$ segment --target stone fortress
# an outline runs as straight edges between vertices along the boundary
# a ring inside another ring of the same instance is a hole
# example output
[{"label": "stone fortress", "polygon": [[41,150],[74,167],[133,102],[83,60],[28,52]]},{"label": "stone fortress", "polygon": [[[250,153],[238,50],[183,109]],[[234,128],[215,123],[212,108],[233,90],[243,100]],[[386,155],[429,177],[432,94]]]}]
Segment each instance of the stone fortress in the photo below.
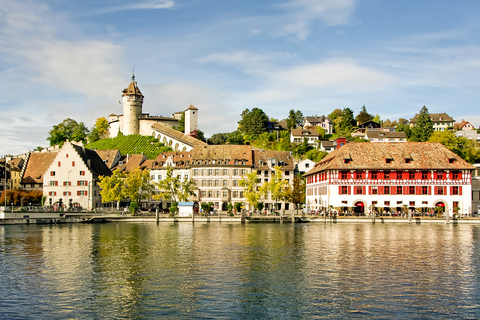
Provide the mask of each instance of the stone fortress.
[{"label": "stone fortress", "polygon": [[[126,89],[123,90],[122,98],[123,110],[123,115],[110,114],[108,117],[109,129],[109,137],[113,138],[117,136],[120,131],[125,135],[138,134],[146,136],[153,136],[157,138],[162,142],[171,147],[176,151],[190,151],[194,145],[205,145],[207,144],[197,139],[198,122],[197,118],[198,114],[198,109],[191,104],[185,111],[176,112],[171,117],[155,116],[151,116],[147,113],[142,112],[144,97],[137,85],[134,74],[132,80]],[[185,116],[185,127],[184,134],[174,129],[178,125],[183,113]]]}]

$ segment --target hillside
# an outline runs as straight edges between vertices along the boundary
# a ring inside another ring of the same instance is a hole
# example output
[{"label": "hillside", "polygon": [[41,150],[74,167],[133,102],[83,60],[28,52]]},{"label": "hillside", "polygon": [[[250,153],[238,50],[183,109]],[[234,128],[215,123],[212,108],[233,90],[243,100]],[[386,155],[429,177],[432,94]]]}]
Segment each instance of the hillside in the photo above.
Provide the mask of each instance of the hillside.
[{"label": "hillside", "polygon": [[123,136],[122,134],[114,138],[108,138],[99,140],[93,143],[86,144],[85,147],[90,149],[107,150],[118,149],[122,155],[131,154],[138,154],[142,153],[146,155],[148,159],[155,159],[160,152],[172,151],[172,149],[159,142],[156,138],[150,136],[132,135]]}]

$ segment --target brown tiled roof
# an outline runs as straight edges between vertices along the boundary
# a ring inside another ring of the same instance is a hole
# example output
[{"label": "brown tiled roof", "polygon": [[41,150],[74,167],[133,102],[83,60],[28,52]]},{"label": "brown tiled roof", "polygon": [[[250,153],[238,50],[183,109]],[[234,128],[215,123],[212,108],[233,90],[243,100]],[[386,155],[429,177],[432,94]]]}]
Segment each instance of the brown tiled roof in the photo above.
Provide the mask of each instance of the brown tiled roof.
[{"label": "brown tiled roof", "polygon": [[200,140],[190,136],[186,135],[183,133],[164,125],[159,123],[157,123],[152,125],[152,128],[157,131],[162,133],[188,145],[192,146],[200,146],[207,145],[206,143]]},{"label": "brown tiled roof", "polygon": [[139,88],[138,87],[136,82],[135,82],[133,78],[130,84],[129,84],[127,88],[123,90],[124,95],[125,94],[132,95],[138,95],[143,96]]},{"label": "brown tiled roof", "polygon": [[372,131],[367,130],[366,133],[366,137],[368,137],[368,139],[376,139],[383,138],[387,139],[392,138],[406,138],[406,136],[405,132],[401,131],[395,132]]},{"label": "brown tiled roof", "polygon": [[[377,143],[361,142],[359,143],[349,143],[332,152],[313,167],[306,175],[311,175],[325,170],[336,169],[388,169],[393,170],[414,169],[474,169],[474,167],[439,143],[419,142],[407,142]],[[411,159],[408,164],[404,159]],[[392,160],[387,164],[387,158]]]},{"label": "brown tiled roof", "polygon": [[138,167],[142,167],[144,162],[144,161],[148,160],[146,156],[142,154],[131,154],[133,155],[122,156],[120,160],[121,162],[122,160],[123,164],[115,166],[112,170],[113,171],[118,169],[122,171],[131,172],[134,168]]},{"label": "brown tiled roof", "polygon": [[[455,120],[448,115],[449,114],[443,113],[431,113],[429,114],[433,122],[437,122],[441,121],[446,122],[452,122]],[[418,119],[419,115],[420,114],[415,114],[414,118],[410,119],[411,124],[412,123],[416,123]]]},{"label": "brown tiled roof", "polygon": [[326,121],[326,120],[331,121],[330,118],[324,115],[323,115],[319,117],[317,116],[307,116],[306,115],[305,120],[312,124],[320,123]]},{"label": "brown tiled roof", "polygon": [[[192,156],[191,157],[192,161],[205,160],[210,161],[214,159],[218,166],[218,161],[222,159],[222,164],[226,163],[223,161],[228,161],[225,165],[235,165],[235,160],[245,160],[245,165],[249,166],[253,166],[252,151],[252,147],[247,145],[214,145],[210,146],[207,145],[203,146],[196,146],[190,151]],[[194,166],[193,162],[191,166]]]},{"label": "brown tiled roof", "polygon": [[319,131],[315,128],[306,129],[300,128],[294,128],[296,129],[292,129],[291,132],[292,136],[296,136],[309,137],[313,136],[314,137],[318,137],[321,135],[317,132]]},{"label": "brown tiled roof", "polygon": [[59,152],[32,152],[29,157],[27,162],[26,167],[21,180],[21,184],[33,184],[31,183],[43,184],[43,176],[46,171],[55,158]]},{"label": "brown tiled roof", "polygon": [[114,161],[117,156],[118,154],[119,156],[119,150],[115,149],[116,150],[95,150],[98,155],[107,166],[107,167],[111,169],[116,164]]},{"label": "brown tiled roof", "polygon": [[190,166],[191,162],[191,151],[180,152],[176,151],[178,152],[172,151],[174,152],[164,152],[159,154],[154,160],[150,160],[147,164],[147,159],[145,166],[150,169],[153,168],[162,168],[167,160],[167,159],[171,158],[174,163],[176,167],[186,167]]},{"label": "brown tiled roof", "polygon": [[265,170],[269,169],[268,164],[268,159],[275,159],[275,166],[280,166],[282,170],[286,171],[294,169],[293,157],[289,151],[277,151],[267,150],[269,151],[261,150],[254,150],[253,154],[254,160],[254,168],[258,170]]},{"label": "brown tiled roof", "polygon": [[194,107],[196,106],[190,105],[185,111],[190,109],[193,110],[198,110],[198,108]]}]

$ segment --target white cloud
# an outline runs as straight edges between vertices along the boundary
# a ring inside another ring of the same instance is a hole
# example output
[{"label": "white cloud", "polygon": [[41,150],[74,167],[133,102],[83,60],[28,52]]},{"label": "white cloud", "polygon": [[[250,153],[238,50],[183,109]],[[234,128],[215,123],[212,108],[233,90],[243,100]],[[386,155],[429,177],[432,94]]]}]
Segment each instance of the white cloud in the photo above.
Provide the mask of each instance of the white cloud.
[{"label": "white cloud", "polygon": [[279,6],[289,11],[287,19],[290,21],[285,24],[280,34],[287,35],[292,35],[304,41],[308,36],[310,32],[310,24],[315,20],[321,20],[326,26],[334,26],[348,24],[355,7],[357,0],[292,0]]},{"label": "white cloud", "polygon": [[104,10],[104,12],[112,12],[128,10],[139,10],[162,9],[172,9],[175,5],[175,1],[171,0],[154,0],[150,1],[132,1],[129,3],[122,4],[117,6],[114,6]]}]

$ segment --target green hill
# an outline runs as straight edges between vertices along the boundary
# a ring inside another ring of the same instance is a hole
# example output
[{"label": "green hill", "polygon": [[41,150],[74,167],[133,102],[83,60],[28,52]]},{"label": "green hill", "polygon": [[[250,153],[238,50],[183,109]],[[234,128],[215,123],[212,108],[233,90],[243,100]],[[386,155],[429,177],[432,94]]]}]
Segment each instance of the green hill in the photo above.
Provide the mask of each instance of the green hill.
[{"label": "green hill", "polygon": [[148,159],[155,159],[160,152],[172,151],[172,148],[166,146],[155,138],[151,136],[143,136],[134,134],[125,136],[121,135],[114,138],[110,138],[102,139],[84,146],[88,149],[107,150],[118,149],[122,155],[131,154],[138,154],[142,153],[146,155]]}]

